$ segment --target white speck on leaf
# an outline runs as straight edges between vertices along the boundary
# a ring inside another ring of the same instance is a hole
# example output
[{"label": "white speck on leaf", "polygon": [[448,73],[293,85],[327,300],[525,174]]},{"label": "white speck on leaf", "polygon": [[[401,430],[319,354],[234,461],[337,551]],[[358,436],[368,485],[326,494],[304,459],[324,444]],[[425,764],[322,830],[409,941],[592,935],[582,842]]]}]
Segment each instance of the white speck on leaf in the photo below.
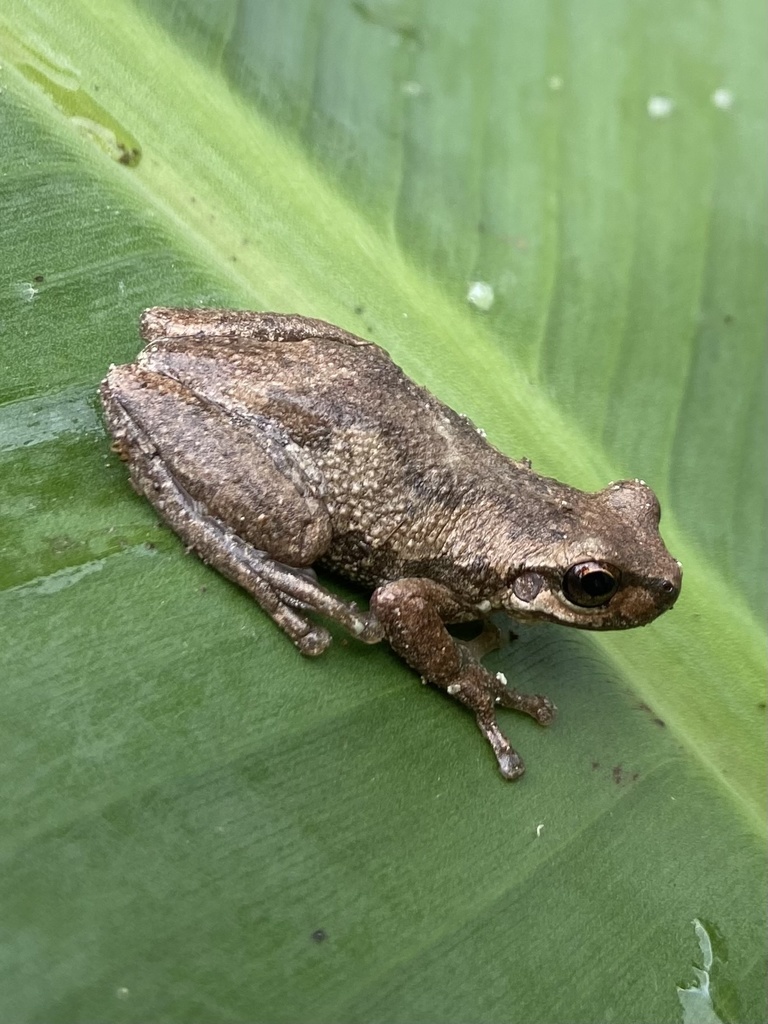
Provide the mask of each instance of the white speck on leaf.
[{"label": "white speck on leaf", "polygon": [[494,303],[495,299],[494,289],[489,283],[480,281],[470,283],[467,293],[467,300],[478,309],[482,311],[488,311]]},{"label": "white speck on leaf", "polygon": [[715,90],[711,96],[711,101],[716,108],[723,110],[728,110],[733,106],[734,99],[733,93],[729,89],[721,87]]},{"label": "white speck on leaf", "polygon": [[420,96],[424,90],[422,84],[416,81],[406,81],[401,85],[401,90],[404,95],[412,98]]},{"label": "white speck on leaf", "polygon": [[667,117],[671,114],[674,108],[674,103],[672,99],[666,96],[656,95],[649,98],[647,105],[647,111],[650,117],[657,119]]}]

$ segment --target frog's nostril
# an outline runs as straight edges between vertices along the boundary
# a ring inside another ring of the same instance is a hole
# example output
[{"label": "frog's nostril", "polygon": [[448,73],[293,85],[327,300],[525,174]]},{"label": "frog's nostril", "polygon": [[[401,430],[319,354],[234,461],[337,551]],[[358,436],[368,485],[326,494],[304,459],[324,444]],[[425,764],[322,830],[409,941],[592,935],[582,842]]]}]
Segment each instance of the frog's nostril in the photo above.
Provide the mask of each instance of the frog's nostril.
[{"label": "frog's nostril", "polygon": [[669,608],[676,602],[679,596],[681,588],[681,578],[663,579],[660,583],[660,589],[664,597],[664,607]]}]

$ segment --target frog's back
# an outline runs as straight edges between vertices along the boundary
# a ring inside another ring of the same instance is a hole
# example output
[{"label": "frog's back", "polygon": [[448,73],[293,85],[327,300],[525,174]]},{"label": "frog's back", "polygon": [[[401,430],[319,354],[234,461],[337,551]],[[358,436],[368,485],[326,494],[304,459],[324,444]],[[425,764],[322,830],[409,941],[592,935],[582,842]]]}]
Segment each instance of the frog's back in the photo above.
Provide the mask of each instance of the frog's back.
[{"label": "frog's back", "polygon": [[169,309],[158,307],[143,311],[140,330],[148,345],[139,356],[138,365],[176,380],[204,399],[213,400],[228,410],[239,410],[245,417],[255,413],[281,423],[301,446],[315,444],[320,433],[328,444],[331,435],[396,433],[400,446],[425,434],[431,421],[437,438],[448,434],[475,436],[470,425],[405,375],[382,348],[326,322],[297,315],[211,309]]},{"label": "frog's back", "polygon": [[335,337],[312,337],[290,342],[259,339],[167,337],[151,342],[139,357],[139,365],[174,379],[194,393],[245,418],[262,416],[281,426],[295,443],[311,453],[331,471],[337,458],[343,458],[348,473],[356,462],[370,461],[385,469],[382,459],[391,465],[400,462],[415,469],[451,465],[469,465],[472,459],[480,457],[490,448],[467,419],[457,414],[409,378],[379,346],[356,339],[354,345]]},{"label": "frog's back", "polygon": [[323,563],[348,577],[371,585],[414,572],[414,565],[439,561],[458,509],[474,502],[495,471],[501,476],[513,464],[490,445],[466,417],[460,416],[410,379],[381,348],[343,350],[341,346],[317,341],[301,355],[298,351],[276,355],[280,365],[280,388],[271,392],[269,407],[321,470],[326,488],[324,499],[333,523],[333,539]]},{"label": "frog's back", "polygon": [[231,411],[245,421],[264,418],[277,425],[314,463],[324,480],[322,498],[332,518],[334,541],[325,561],[349,576],[372,583],[381,573],[376,553],[398,533],[404,543],[442,531],[459,503],[472,499],[472,493],[508,460],[490,446],[473,425],[408,378],[381,347],[347,336],[334,327],[335,336],[315,336],[292,340],[259,338],[164,337],[152,341],[139,360],[146,367],[171,377],[203,398]]}]

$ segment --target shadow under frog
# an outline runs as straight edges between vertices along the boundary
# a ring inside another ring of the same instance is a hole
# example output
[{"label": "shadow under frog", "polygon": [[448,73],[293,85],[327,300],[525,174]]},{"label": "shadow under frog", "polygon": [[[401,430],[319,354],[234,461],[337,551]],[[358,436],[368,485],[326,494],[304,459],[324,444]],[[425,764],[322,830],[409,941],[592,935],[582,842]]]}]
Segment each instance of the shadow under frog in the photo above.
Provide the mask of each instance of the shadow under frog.
[{"label": "shadow under frog", "polygon": [[[319,655],[332,638],[313,616],[326,617],[368,644],[384,639],[423,678],[472,709],[506,779],[519,778],[525,766],[496,723],[497,707],[520,710],[546,726],[556,710],[547,697],[520,693],[479,663],[488,639],[470,645],[452,637],[445,624],[484,619],[498,609],[522,621],[546,620],[584,629],[623,629],[647,624],[674,604],[681,587],[681,567],[667,552],[658,530],[660,507],[654,492],[640,480],[621,481],[590,494],[541,476],[492,447],[466,417],[460,416],[407,377],[380,347],[324,322],[299,316],[224,310],[153,308],[142,313],[141,334],[147,345],[132,365],[112,366],[99,391],[116,452],[128,463],[133,486],[201,558],[247,591],[305,655]],[[327,591],[314,574],[316,563],[373,590],[367,613]]]}]

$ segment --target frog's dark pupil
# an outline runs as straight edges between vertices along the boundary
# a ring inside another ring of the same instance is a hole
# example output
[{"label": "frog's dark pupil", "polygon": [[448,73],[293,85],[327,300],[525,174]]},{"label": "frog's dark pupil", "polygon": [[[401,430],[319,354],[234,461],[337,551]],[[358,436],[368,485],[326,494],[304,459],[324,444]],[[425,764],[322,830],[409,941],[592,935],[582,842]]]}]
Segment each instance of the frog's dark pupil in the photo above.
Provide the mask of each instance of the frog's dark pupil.
[{"label": "frog's dark pupil", "polygon": [[614,589],[615,583],[613,579],[607,572],[599,571],[594,571],[586,574],[582,577],[581,582],[585,592],[594,597],[600,597],[609,593]]}]

